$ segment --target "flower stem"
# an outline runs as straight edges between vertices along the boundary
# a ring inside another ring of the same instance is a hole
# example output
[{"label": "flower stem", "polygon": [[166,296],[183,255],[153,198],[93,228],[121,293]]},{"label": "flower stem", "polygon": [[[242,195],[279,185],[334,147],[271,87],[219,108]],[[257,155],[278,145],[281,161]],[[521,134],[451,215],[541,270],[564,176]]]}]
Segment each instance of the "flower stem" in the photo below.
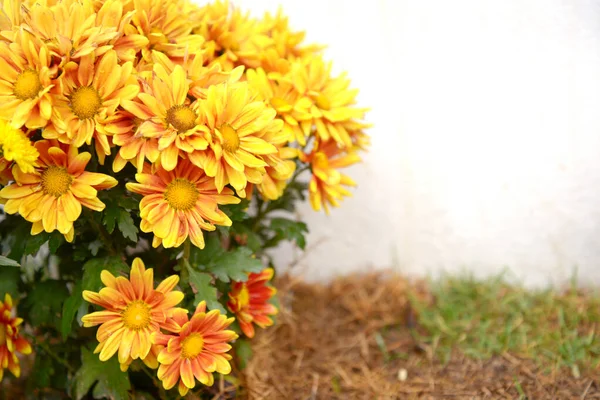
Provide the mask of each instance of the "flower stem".
[{"label": "flower stem", "polygon": [[47,354],[56,361],[68,369],[70,373],[75,373],[75,369],[69,364],[67,360],[64,359],[59,356],[44,342],[37,339],[37,337],[28,335],[31,340]]}]

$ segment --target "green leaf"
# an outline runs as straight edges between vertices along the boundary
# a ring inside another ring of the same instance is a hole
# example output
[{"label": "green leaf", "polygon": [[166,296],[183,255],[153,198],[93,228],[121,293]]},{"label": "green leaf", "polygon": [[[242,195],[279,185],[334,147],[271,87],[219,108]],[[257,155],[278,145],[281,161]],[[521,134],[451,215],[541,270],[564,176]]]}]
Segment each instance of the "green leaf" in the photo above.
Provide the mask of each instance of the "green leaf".
[{"label": "green leaf", "polygon": [[247,211],[249,204],[249,200],[243,199],[239,204],[224,205],[219,207],[233,222],[237,222],[242,221],[249,218]]},{"label": "green leaf", "polygon": [[51,254],[55,254],[60,246],[65,242],[64,236],[58,232],[54,231],[51,235],[48,242],[49,249]]},{"label": "green leaf", "polygon": [[92,394],[95,399],[107,398],[117,400],[126,400],[129,396],[128,392],[131,388],[128,374],[121,371],[116,357],[113,357],[109,360],[105,362],[100,361],[98,356],[93,354],[91,350],[81,347],[82,361],[82,366],[75,375],[74,380],[74,392],[76,400],[82,399],[89,391],[94,386]]},{"label": "green leaf", "polygon": [[37,326],[44,324],[54,325],[60,328],[60,314],[62,310],[62,303],[69,294],[64,282],[56,280],[48,280],[35,283],[32,289],[24,300],[24,305],[28,311],[28,320],[32,325]]},{"label": "green leaf", "polygon": [[105,210],[103,212],[103,222],[109,234],[112,234],[118,221],[121,212],[121,208],[119,207],[111,201],[107,201]]},{"label": "green leaf", "polygon": [[84,302],[82,295],[82,285],[79,281],[74,287],[71,296],[67,298],[63,304],[61,324],[61,333],[64,342],[72,330],[73,320],[79,308]]},{"label": "green leaf", "polygon": [[36,356],[34,364],[32,370],[28,374],[28,382],[32,387],[39,388],[48,388],[53,386],[52,377],[55,373],[54,363],[52,358],[48,357],[44,357]]},{"label": "green leaf", "polygon": [[118,257],[106,257],[104,258],[96,258],[89,261],[84,264],[83,269],[84,270],[83,275],[81,289],[84,290],[90,290],[96,292],[100,290],[104,286],[101,281],[100,276],[102,270],[107,270],[116,276],[123,272],[127,272],[130,268],[123,260]]},{"label": "green leaf", "polygon": [[226,315],[226,311],[218,300],[216,287],[212,283],[212,276],[208,274],[195,271],[190,269],[189,271],[189,281],[190,285],[195,291],[195,295],[194,306],[196,306],[203,300],[207,302],[207,307],[211,310],[216,309]]},{"label": "green leaf", "polygon": [[252,252],[249,248],[241,247],[232,251],[224,252],[218,257],[212,260],[211,265],[206,267],[207,271],[212,273],[219,279],[225,282],[229,282],[230,280],[239,281],[247,281],[249,272],[261,272],[264,268],[262,262],[252,256]]},{"label": "green leaf", "polygon": [[20,264],[16,261],[6,257],[0,255],[0,266],[19,267],[20,267]]},{"label": "green leaf", "polygon": [[237,243],[241,244],[249,248],[254,252],[258,251],[262,248],[262,244],[261,239],[258,234],[252,231],[247,225],[241,224],[234,224],[231,228],[231,232],[233,236]]},{"label": "green leaf", "polygon": [[306,244],[305,234],[308,233],[308,228],[304,222],[289,220],[289,219],[277,217],[271,219],[270,228],[282,239],[293,241],[302,249],[304,249]]},{"label": "green leaf", "polygon": [[135,225],[130,213],[122,209],[120,212],[118,224],[119,229],[122,233],[124,237],[129,239],[134,242],[138,241],[137,233],[139,232],[137,227]]},{"label": "green leaf", "polygon": [[10,294],[14,299],[19,295],[19,291],[18,287],[19,285],[21,272],[20,268],[15,268],[11,266],[0,266],[0,301],[3,301],[6,293]]},{"label": "green leaf", "polygon": [[46,233],[47,232],[43,232],[36,235],[29,237],[26,241],[24,255],[35,255],[39,250],[50,238],[50,234]]},{"label": "green leaf", "polygon": [[241,339],[237,339],[234,345],[235,353],[237,357],[239,368],[244,369],[252,357],[253,351],[249,340]]}]

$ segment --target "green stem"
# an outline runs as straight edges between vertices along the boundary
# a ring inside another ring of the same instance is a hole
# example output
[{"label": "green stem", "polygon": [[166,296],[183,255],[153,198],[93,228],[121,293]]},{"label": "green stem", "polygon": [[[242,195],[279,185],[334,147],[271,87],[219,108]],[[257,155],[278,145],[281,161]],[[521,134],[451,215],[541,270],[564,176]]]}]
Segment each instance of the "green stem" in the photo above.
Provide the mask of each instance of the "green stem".
[{"label": "green stem", "polygon": [[84,212],[84,216],[90,224],[94,230],[100,233],[100,238],[110,255],[116,256],[118,253],[111,240],[110,236],[106,230],[103,226],[97,223],[89,211],[85,210]]},{"label": "green stem", "polygon": [[75,373],[75,369],[69,364],[67,360],[64,359],[59,356],[44,342],[38,340],[35,336],[28,335],[31,340],[46,353],[56,361],[68,369],[70,373]]}]

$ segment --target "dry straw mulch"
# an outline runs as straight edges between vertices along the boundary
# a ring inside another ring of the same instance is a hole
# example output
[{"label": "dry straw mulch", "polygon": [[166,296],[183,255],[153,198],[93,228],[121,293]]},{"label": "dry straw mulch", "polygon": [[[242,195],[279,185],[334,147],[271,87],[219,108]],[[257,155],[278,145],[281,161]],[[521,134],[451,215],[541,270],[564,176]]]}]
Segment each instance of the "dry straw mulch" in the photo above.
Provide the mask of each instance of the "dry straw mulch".
[{"label": "dry straw mulch", "polygon": [[328,286],[311,284],[285,277],[277,281],[281,302],[281,309],[276,326],[260,332],[253,341],[254,356],[244,372],[244,392],[251,399],[442,399],[517,398],[540,399],[587,399],[600,398],[600,376],[587,373],[576,379],[564,369],[548,373],[543,371],[532,362],[507,353],[481,362],[455,353],[447,365],[434,358],[430,347],[419,342],[409,328],[419,331],[418,320],[408,300],[409,290],[424,298],[428,296],[425,284],[413,284],[402,278],[380,274],[342,278]]}]

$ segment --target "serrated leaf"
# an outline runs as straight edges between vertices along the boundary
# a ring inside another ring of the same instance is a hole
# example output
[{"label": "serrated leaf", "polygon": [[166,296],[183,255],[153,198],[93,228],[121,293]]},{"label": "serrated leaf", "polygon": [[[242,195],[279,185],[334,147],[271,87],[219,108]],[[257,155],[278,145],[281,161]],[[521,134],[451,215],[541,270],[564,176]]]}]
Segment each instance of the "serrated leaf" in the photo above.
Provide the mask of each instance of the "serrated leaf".
[{"label": "serrated leaf", "polygon": [[50,236],[47,232],[43,232],[36,235],[29,237],[26,242],[24,251],[24,255],[35,255],[44,244],[49,240]]},{"label": "serrated leaf", "polygon": [[138,228],[135,225],[130,213],[124,210],[121,210],[119,215],[118,226],[124,237],[129,239],[134,242],[138,241],[137,233],[139,232]]},{"label": "serrated leaf", "polygon": [[37,282],[29,292],[23,302],[25,307],[28,311],[28,320],[32,325],[37,326],[44,324],[49,324],[54,325],[60,328],[60,314],[62,310],[62,303],[69,294],[64,282],[56,280],[48,280],[41,282]]},{"label": "serrated leaf", "polygon": [[103,212],[103,223],[108,233],[112,234],[118,222],[121,211],[121,209],[111,201],[112,202],[106,202],[106,207]]},{"label": "serrated leaf", "polygon": [[231,229],[234,238],[238,244],[243,245],[249,248],[254,252],[260,251],[263,245],[260,238],[258,234],[252,231],[248,226],[241,224],[234,224]]},{"label": "serrated leaf", "polygon": [[79,308],[84,302],[82,295],[82,285],[79,281],[74,287],[72,292],[70,296],[64,301],[62,311],[61,327],[61,331],[63,342],[67,338],[71,331],[72,330],[73,320]]},{"label": "serrated leaf", "polygon": [[249,341],[244,339],[237,339],[234,345],[235,352],[239,367],[243,370],[252,357],[253,351]]},{"label": "serrated leaf", "polygon": [[20,268],[15,268],[11,266],[2,266],[0,269],[0,301],[4,301],[4,296],[6,293],[10,294],[13,298],[17,297],[19,293],[18,284],[19,286],[21,272]]},{"label": "serrated leaf", "polygon": [[263,271],[264,267],[261,261],[252,257],[252,251],[244,246],[231,251],[225,252],[218,257],[212,260],[211,265],[206,267],[207,271],[212,273],[220,280],[227,282],[231,280],[238,281],[247,281],[249,272],[258,272]]},{"label": "serrated leaf", "polygon": [[82,290],[89,290],[97,292],[103,287],[100,276],[102,270],[107,270],[117,277],[121,272],[125,272],[129,271],[129,267],[123,260],[118,257],[106,257],[104,258],[96,258],[89,261],[84,264],[83,271],[84,269],[81,287]]},{"label": "serrated leaf", "polygon": [[189,282],[193,289],[195,289],[195,295],[194,306],[195,306],[202,301],[206,301],[207,307],[211,310],[216,309],[226,315],[226,311],[218,300],[216,287],[212,283],[212,276],[206,273],[197,272],[193,270],[189,270]]},{"label": "serrated leaf", "polygon": [[82,399],[89,391],[93,385],[93,390],[92,394],[95,399],[107,398],[117,400],[124,400],[128,399],[128,393],[131,388],[128,374],[121,371],[116,357],[113,357],[109,360],[105,362],[100,361],[98,356],[93,354],[88,348],[81,347],[82,361],[82,366],[75,375],[74,380],[74,393],[77,400]]},{"label": "serrated leaf", "polygon": [[271,219],[270,227],[280,238],[292,241],[295,241],[298,246],[302,249],[304,249],[306,244],[305,235],[308,231],[307,225],[303,222],[290,220],[289,219],[277,217]]},{"label": "serrated leaf", "polygon": [[20,264],[16,261],[6,257],[0,255],[0,266],[16,267],[20,267]]}]

